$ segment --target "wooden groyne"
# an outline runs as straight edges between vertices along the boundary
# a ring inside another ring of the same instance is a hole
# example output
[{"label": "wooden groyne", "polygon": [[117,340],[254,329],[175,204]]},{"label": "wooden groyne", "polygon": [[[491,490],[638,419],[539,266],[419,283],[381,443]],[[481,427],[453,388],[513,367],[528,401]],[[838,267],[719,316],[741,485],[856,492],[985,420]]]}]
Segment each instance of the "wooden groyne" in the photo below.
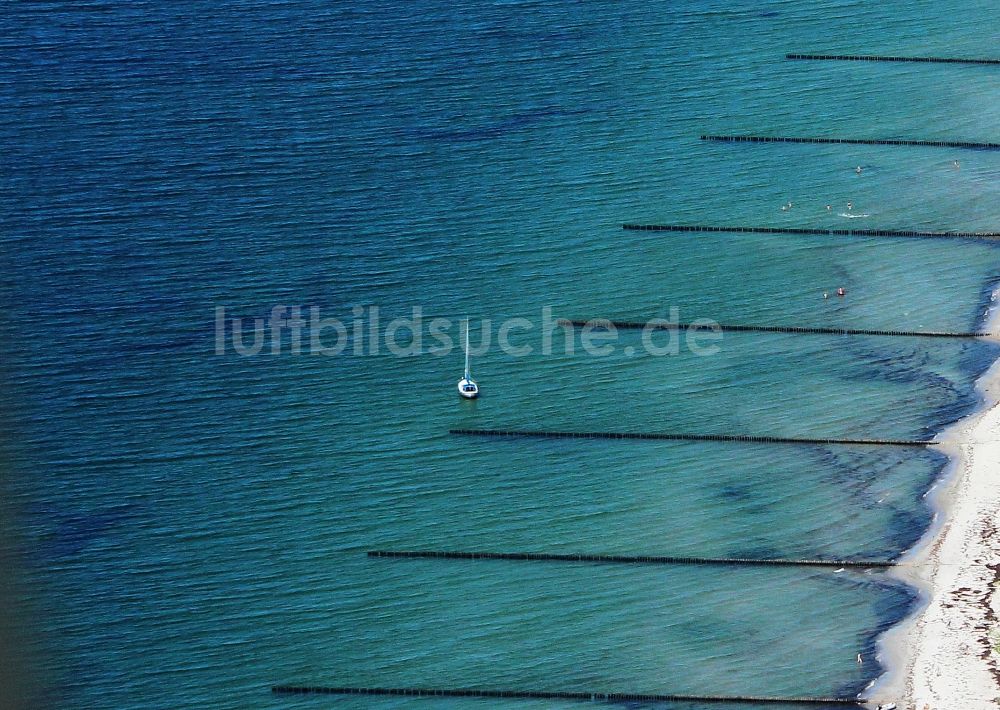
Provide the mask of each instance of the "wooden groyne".
[{"label": "wooden groyne", "polygon": [[1000,239],[1000,232],[995,231],[981,232],[955,231],[865,229],[843,229],[796,227],[730,226],[698,225],[648,224],[624,223],[621,228],[632,231],[684,232],[779,234],[836,236],[873,237],[942,238],[952,238],[994,240]]},{"label": "wooden groyne", "polygon": [[935,444],[937,442],[921,440],[875,439],[806,438],[746,435],[671,433],[603,432],[581,432],[495,429],[451,429],[449,433],[455,435],[490,437],[524,437],[547,438],[597,439],[638,440],[694,441],[795,444],[887,446],[906,447],[921,447]]},{"label": "wooden groyne", "polygon": [[851,560],[727,558],[608,555],[552,553],[464,551],[439,551],[425,550],[403,551],[373,550],[366,554],[373,558],[411,559],[480,560],[490,560],[548,562],[601,563],[653,565],[770,566],[836,568],[886,569],[897,566],[897,562],[881,560]]},{"label": "wooden groyne", "polygon": [[767,704],[806,705],[838,705],[861,706],[864,701],[849,697],[791,697],[691,695],[584,691],[497,690],[473,688],[444,689],[440,688],[406,688],[303,686],[278,685],[271,688],[273,694],[310,695],[401,696],[410,697],[463,697],[505,699],[539,699],[602,702],[631,702],[652,703],[675,702],[727,703],[762,705]]},{"label": "wooden groyne", "polygon": [[904,139],[859,139],[837,138],[770,136],[746,135],[702,135],[700,140],[709,141],[765,143],[792,143],[825,144],[877,145],[898,146],[945,147],[954,148],[988,150],[1000,150],[1000,143],[988,142],[912,140]]},{"label": "wooden groyne", "polygon": [[647,322],[637,321],[615,321],[604,319],[581,320],[575,319],[558,319],[556,324],[580,328],[584,327],[641,330],[680,330],[734,332],[758,332],[783,333],[842,335],[856,335],[969,339],[989,335],[982,332],[902,331],[801,326],[760,325],[705,323],[677,323],[655,320]]},{"label": "wooden groyne", "polygon": [[851,61],[870,62],[902,62],[989,65],[1000,65],[1000,59],[980,58],[919,57],[870,55],[841,55],[788,53],[785,58],[789,60]]}]

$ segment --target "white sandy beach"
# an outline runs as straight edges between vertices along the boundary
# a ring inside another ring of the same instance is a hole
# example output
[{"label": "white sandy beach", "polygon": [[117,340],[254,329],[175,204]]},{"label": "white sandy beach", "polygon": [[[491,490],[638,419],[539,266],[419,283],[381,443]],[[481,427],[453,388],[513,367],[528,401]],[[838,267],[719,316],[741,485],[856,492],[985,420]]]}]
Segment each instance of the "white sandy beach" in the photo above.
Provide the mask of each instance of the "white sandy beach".
[{"label": "white sandy beach", "polygon": [[[986,401],[980,409],[943,432],[939,439],[952,460],[947,476],[929,496],[936,513],[935,523],[923,540],[906,558],[894,574],[922,590],[922,606],[916,615],[883,636],[880,655],[890,670],[870,694],[875,702],[898,702],[900,709],[930,710],[995,710],[1000,707],[1000,654],[993,648],[1000,644],[1000,487],[1000,363],[996,364],[979,380],[979,388]],[[990,332],[997,333],[996,318],[990,321]]]}]

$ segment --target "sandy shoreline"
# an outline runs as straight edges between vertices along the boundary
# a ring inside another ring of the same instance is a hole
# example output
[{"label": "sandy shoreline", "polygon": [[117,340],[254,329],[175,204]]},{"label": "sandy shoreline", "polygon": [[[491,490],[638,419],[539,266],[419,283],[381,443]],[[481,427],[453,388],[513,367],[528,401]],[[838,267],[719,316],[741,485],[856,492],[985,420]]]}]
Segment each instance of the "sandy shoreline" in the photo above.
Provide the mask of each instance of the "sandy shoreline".
[{"label": "sandy shoreline", "polygon": [[[930,710],[997,710],[1000,706],[1000,653],[992,649],[1000,643],[1000,450],[1000,360],[977,381],[977,388],[984,401],[980,409],[940,433],[941,449],[951,460],[946,474],[928,495],[936,520],[919,544],[902,559],[903,564],[892,573],[921,591],[921,606],[916,614],[883,635],[879,642],[880,659],[888,670],[867,695],[874,702],[896,702],[901,709]],[[997,313],[989,321],[989,332],[998,333]]]}]

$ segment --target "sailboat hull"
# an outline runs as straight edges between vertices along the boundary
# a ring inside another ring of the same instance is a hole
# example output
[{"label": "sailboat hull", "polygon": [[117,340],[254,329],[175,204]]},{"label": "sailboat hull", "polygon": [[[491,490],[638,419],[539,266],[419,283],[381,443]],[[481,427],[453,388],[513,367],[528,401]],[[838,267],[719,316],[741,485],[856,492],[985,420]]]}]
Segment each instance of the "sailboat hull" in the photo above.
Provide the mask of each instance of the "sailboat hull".
[{"label": "sailboat hull", "polygon": [[467,399],[475,399],[479,394],[479,388],[476,382],[468,378],[462,378],[458,383],[457,388],[460,396]]}]

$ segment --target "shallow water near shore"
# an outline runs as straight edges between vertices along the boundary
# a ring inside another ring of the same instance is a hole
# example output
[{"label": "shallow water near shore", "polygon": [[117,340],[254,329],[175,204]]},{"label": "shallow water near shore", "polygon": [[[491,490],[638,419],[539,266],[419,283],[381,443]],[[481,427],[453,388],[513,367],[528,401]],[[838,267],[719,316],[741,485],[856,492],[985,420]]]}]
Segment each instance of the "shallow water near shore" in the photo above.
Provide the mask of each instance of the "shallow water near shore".
[{"label": "shallow water near shore", "polygon": [[[541,309],[563,318],[709,318],[723,322],[962,332],[980,327],[1000,271],[997,247],[985,242],[783,235],[626,233],[621,222],[996,231],[1000,152],[876,146],[736,145],[699,142],[703,132],[995,141],[1000,133],[1000,91],[995,67],[784,62],[785,51],[989,56],[998,8],[981,0],[952,1],[917,10],[904,2],[644,3],[343,3],[180,0],[171,4],[26,3],[2,15],[0,132],[8,163],[0,207],[8,314],[0,329],[8,385],[0,393],[12,469],[6,487],[24,536],[53,691],[60,707],[327,707],[330,698],[271,697],[271,684],[519,688],[691,694],[853,695],[878,675],[874,638],[913,607],[913,592],[879,575],[856,572],[367,559],[365,550],[403,548],[749,557],[896,558],[919,539],[931,519],[922,497],[946,462],[935,450],[686,442],[484,439],[449,436],[451,427],[928,439],[977,404],[973,383],[999,353],[983,341],[727,332],[714,355],[649,355],[639,333],[621,332],[608,356],[542,350]],[[380,306],[382,322],[423,312],[473,323],[473,344],[514,316],[533,324],[511,338],[532,352],[519,358],[493,346],[472,362],[484,395],[473,403],[455,397],[462,353],[399,358],[389,354],[292,355],[285,332],[281,354],[216,355],[215,308],[252,319],[278,305],[302,305],[350,323],[356,306]],[[338,707],[469,706],[484,701],[341,698]],[[577,707],[560,701],[490,701],[500,707]],[[848,200],[869,219],[839,218]]]}]

